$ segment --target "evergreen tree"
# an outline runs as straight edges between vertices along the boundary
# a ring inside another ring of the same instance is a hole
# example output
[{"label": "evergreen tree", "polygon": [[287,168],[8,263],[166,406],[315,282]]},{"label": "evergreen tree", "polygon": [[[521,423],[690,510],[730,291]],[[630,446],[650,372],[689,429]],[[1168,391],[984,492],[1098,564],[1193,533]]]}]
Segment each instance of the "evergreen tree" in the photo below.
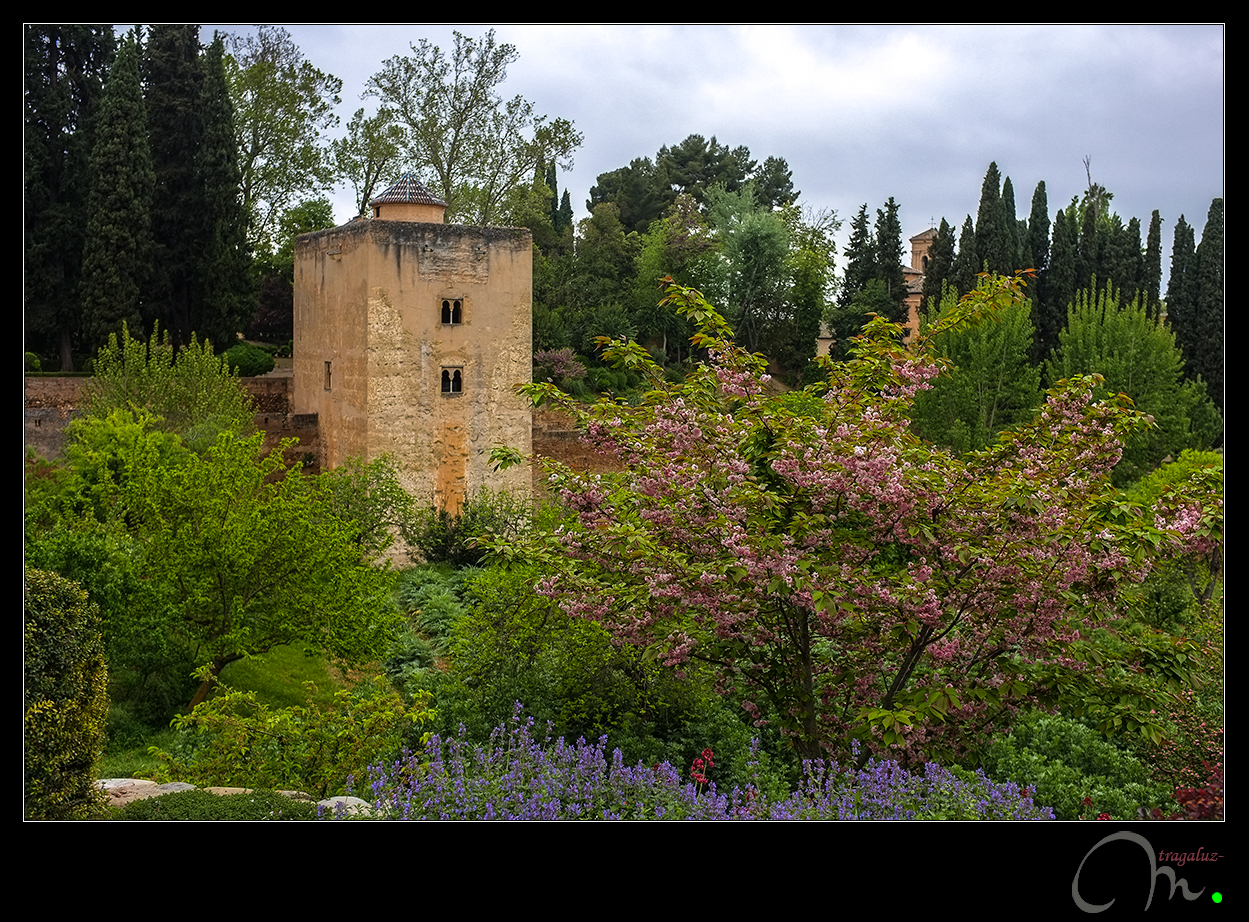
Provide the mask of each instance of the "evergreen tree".
[{"label": "evergreen tree", "polygon": [[1191,318],[1190,350],[1185,351],[1188,377],[1203,377],[1210,396],[1221,411],[1225,405],[1223,399],[1225,358],[1224,325],[1225,318],[1224,289],[1225,270],[1224,257],[1224,202],[1221,197],[1212,201],[1200,243],[1196,249],[1196,297]]},{"label": "evergreen tree", "polygon": [[943,295],[942,287],[947,286],[952,275],[956,250],[954,233],[947,221],[943,218],[933,238],[924,275],[922,295],[922,309],[927,310],[935,308],[935,302],[939,302]]},{"label": "evergreen tree", "polygon": [[196,163],[199,190],[203,196],[203,208],[198,216],[202,222],[196,262],[196,283],[191,304],[191,329],[220,349],[228,348],[251,321],[258,307],[251,279],[251,260],[246,238],[247,216],[241,198],[238,156],[232,106],[223,62],[224,42],[218,33],[203,57],[204,80],[200,108],[203,132]]},{"label": "evergreen tree", "polygon": [[1051,223],[1049,217],[1045,182],[1040,180],[1034,192],[1028,224],[1028,247],[1031,257],[1031,267],[1037,270],[1039,276],[1043,277],[1049,264],[1049,243]]},{"label": "evergreen tree", "polygon": [[1007,271],[1012,272],[1016,269],[1022,267],[1020,251],[1020,238],[1018,232],[1018,221],[1012,180],[1008,176],[1004,178],[1001,195],[1002,215],[1002,229],[1005,239],[1005,249],[1008,256]]},{"label": "evergreen tree", "polygon": [[1091,201],[1086,200],[1077,240],[1077,262],[1076,281],[1077,287],[1084,289],[1093,287],[1102,261],[1102,251],[1105,241],[1105,233],[1099,233],[1100,225],[1098,218],[1098,210],[1095,206],[1099,200],[1095,199]]},{"label": "evergreen tree", "polygon": [[1196,260],[1193,230],[1181,215],[1174,232],[1171,268],[1166,299],[1167,321],[1175,333],[1177,343],[1187,358],[1198,343],[1193,333],[1193,315],[1195,307],[1197,287],[1196,276]]},{"label": "evergreen tree", "polygon": [[124,39],[106,85],[91,163],[92,173],[81,290],[83,334],[93,347],[102,345],[125,324],[140,329],[143,292],[151,274],[152,246],[150,215],[154,179],[149,150],[136,35]]},{"label": "evergreen tree", "polygon": [[1151,310],[1156,311],[1161,294],[1161,222],[1159,210],[1153,210],[1148,234],[1142,274],[1142,287]]},{"label": "evergreen tree", "polygon": [[847,259],[843,282],[838,297],[838,305],[844,309],[864,287],[869,280],[877,275],[876,252],[870,229],[867,207],[866,202],[852,220],[850,240],[843,252]]},{"label": "evergreen tree", "polygon": [[573,209],[571,205],[569,190],[565,189],[562,196],[557,214],[557,220],[555,226],[557,233],[562,234],[573,226]]},{"label": "evergreen tree", "polygon": [[1037,332],[1037,346],[1033,359],[1040,360],[1045,358],[1059,345],[1059,335],[1066,321],[1066,308],[1074,297],[1076,289],[1076,245],[1070,214],[1065,210],[1058,210],[1053,227],[1053,237],[1048,268],[1043,285],[1043,297],[1034,319]]},{"label": "evergreen tree", "polygon": [[982,264],[977,260],[976,238],[970,215],[968,215],[961,229],[957,252],[951,274],[951,286],[961,295],[966,294],[976,288],[978,274],[981,270]]},{"label": "evergreen tree", "polygon": [[155,25],[150,31],[146,52],[146,100],[152,159],[156,180],[152,209],[152,230],[156,244],[155,277],[153,281],[154,309],[144,317],[145,325],[156,319],[172,334],[177,344],[189,343],[198,247],[202,244],[200,219],[205,207],[203,191],[199,186],[195,164],[203,133],[200,109],[203,94],[198,25]]},{"label": "evergreen tree", "polygon": [[93,122],[116,46],[111,25],[27,25],[24,34],[24,238],[25,244],[24,289],[27,349],[58,351],[62,371],[73,370],[73,347],[81,326],[80,296],[81,266],[87,221],[90,160],[94,146]]},{"label": "evergreen tree", "polygon": [[984,269],[1001,274],[1009,274],[1013,269],[1013,253],[1010,241],[1013,230],[1013,224],[1009,234],[1005,224],[1000,186],[1001,182],[997,164],[992,162],[984,178],[975,230],[976,273]]},{"label": "evergreen tree", "polygon": [[874,248],[875,252],[876,276],[885,284],[885,291],[891,303],[888,311],[882,315],[893,322],[904,323],[908,317],[904,302],[907,294],[904,274],[901,263],[903,252],[900,221],[898,217],[899,205],[890,196],[884,210],[877,209]]}]

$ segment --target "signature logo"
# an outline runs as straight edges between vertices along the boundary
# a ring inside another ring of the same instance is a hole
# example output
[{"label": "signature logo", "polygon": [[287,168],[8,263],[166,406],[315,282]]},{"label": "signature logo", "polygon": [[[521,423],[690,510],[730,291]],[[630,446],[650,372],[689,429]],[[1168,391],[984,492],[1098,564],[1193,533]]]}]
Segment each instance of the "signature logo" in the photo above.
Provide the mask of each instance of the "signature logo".
[{"label": "signature logo", "polygon": [[1115,899],[1103,904],[1091,904],[1080,897],[1079,886],[1080,875],[1088,858],[1101,847],[1107,843],[1118,840],[1130,841],[1140,845],[1146,854],[1150,867],[1149,890],[1144,909],[1148,910],[1152,902],[1157,879],[1161,875],[1166,877],[1170,884],[1169,900],[1174,897],[1177,887],[1187,901],[1195,900],[1204,893],[1205,888],[1195,893],[1190,892],[1186,880],[1182,878],[1177,881],[1174,869],[1167,865],[1158,866],[1152,846],[1143,836],[1133,832],[1122,831],[1107,836],[1094,845],[1084,857],[1073,879],[1072,888],[1072,897],[1077,906],[1087,913],[1098,913],[1110,908],[1114,904]]}]

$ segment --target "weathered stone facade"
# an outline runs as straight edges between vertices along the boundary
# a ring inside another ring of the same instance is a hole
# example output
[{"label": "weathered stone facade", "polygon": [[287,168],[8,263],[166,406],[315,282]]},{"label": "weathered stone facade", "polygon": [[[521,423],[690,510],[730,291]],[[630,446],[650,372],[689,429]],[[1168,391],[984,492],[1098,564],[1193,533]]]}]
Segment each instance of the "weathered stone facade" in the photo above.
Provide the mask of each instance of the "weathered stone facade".
[{"label": "weathered stone facade", "polygon": [[528,455],[532,444],[532,413],[515,392],[515,385],[532,380],[532,242],[529,230],[462,226],[394,220],[383,206],[379,216],[297,238],[295,250],[294,412],[318,415],[321,468],[332,469],[353,455],[371,460],[388,453],[395,457],[405,487],[417,497],[452,511],[481,486],[529,491],[529,471],[492,472],[488,459],[495,445],[506,445]]}]

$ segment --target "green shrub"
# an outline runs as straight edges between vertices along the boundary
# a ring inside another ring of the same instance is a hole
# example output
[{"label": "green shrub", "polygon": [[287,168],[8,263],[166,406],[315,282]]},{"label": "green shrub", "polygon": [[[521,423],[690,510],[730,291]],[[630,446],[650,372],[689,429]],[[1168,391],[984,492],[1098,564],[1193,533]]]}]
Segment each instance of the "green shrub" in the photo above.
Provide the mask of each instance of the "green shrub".
[{"label": "green shrub", "polygon": [[95,786],[95,767],[102,753],[108,705],[107,676],[97,608],[77,584],[42,570],[27,569],[24,626],[25,664],[25,816],[34,819],[70,819],[89,815],[99,807],[100,797]]},{"label": "green shrub", "polygon": [[189,790],[137,801],[112,812],[111,818],[116,820],[189,821],[228,821],[315,820],[319,814],[314,803],[294,799],[271,790],[255,790],[248,793],[216,795],[200,790]]},{"label": "green shrub", "polygon": [[517,534],[528,526],[531,515],[528,501],[504,491],[493,491],[483,487],[475,496],[465,501],[457,515],[431,505],[417,514],[411,540],[426,563],[448,563],[456,567],[475,566],[485,558],[486,551],[475,546],[475,539],[490,534],[504,536]]},{"label": "green shrub", "polygon": [[1011,735],[992,744],[984,757],[983,768],[991,779],[1035,785],[1035,802],[1051,805],[1059,819],[1094,818],[1104,813],[1117,820],[1135,819],[1141,806],[1148,810],[1159,806],[1167,813],[1175,810],[1170,788],[1151,780],[1146,766],[1135,757],[1102,738],[1098,732],[1068,718],[1034,713],[1018,722]]},{"label": "green shrub", "polygon": [[362,777],[368,765],[397,754],[412,729],[430,719],[424,697],[408,707],[396,693],[368,682],[356,690],[338,692],[333,707],[301,706],[274,710],[259,701],[255,693],[224,690],[173,723],[185,731],[170,752],[159,753],[173,779],[204,785],[241,786],[303,790],[322,798],[345,790],[350,776]]},{"label": "green shrub", "polygon": [[42,372],[41,361],[37,354],[30,352],[25,352],[25,372]]},{"label": "green shrub", "polygon": [[237,372],[240,377],[248,377],[266,374],[274,368],[275,362],[272,354],[265,350],[244,342],[233,345],[225,351],[224,357],[232,370]]}]

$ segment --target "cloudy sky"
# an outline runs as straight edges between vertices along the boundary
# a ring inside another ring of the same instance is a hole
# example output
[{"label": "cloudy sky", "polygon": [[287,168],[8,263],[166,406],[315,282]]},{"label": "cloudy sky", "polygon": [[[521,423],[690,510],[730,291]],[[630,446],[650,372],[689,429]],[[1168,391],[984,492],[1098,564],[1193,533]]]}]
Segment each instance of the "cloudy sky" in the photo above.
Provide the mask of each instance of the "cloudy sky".
[{"label": "cloudy sky", "polygon": [[[513,44],[520,55],[501,91],[533,101],[537,112],[572,120],[586,138],[572,169],[559,175],[580,218],[595,177],[698,133],[734,147],[745,144],[759,161],[770,155],[787,158],[802,204],[834,210],[845,223],[838,239],[844,247],[850,217],[866,202],[872,215],[892,195],[900,204],[905,237],[945,218],[957,227],[977,209],[980,185],[991,160],[1013,181],[1020,217],[1026,217],[1036,182],[1046,181],[1051,215],[1086,187],[1084,157],[1090,157],[1093,178],[1114,193],[1113,206],[1125,220],[1161,210],[1166,254],[1180,213],[1201,233],[1211,199],[1224,195],[1225,28],[1221,25],[908,26],[904,25],[318,25],[285,26],[310,62],[345,81],[339,113],[345,123],[359,106],[374,111],[377,100],[361,97],[368,80],[390,56],[412,54],[409,45],[424,38],[449,50],[455,30],[477,38],[494,27],[497,41]],[[349,187],[334,198],[338,219],[349,219],[354,202]],[[205,25],[202,38],[222,32],[254,31],[247,25]]]}]

